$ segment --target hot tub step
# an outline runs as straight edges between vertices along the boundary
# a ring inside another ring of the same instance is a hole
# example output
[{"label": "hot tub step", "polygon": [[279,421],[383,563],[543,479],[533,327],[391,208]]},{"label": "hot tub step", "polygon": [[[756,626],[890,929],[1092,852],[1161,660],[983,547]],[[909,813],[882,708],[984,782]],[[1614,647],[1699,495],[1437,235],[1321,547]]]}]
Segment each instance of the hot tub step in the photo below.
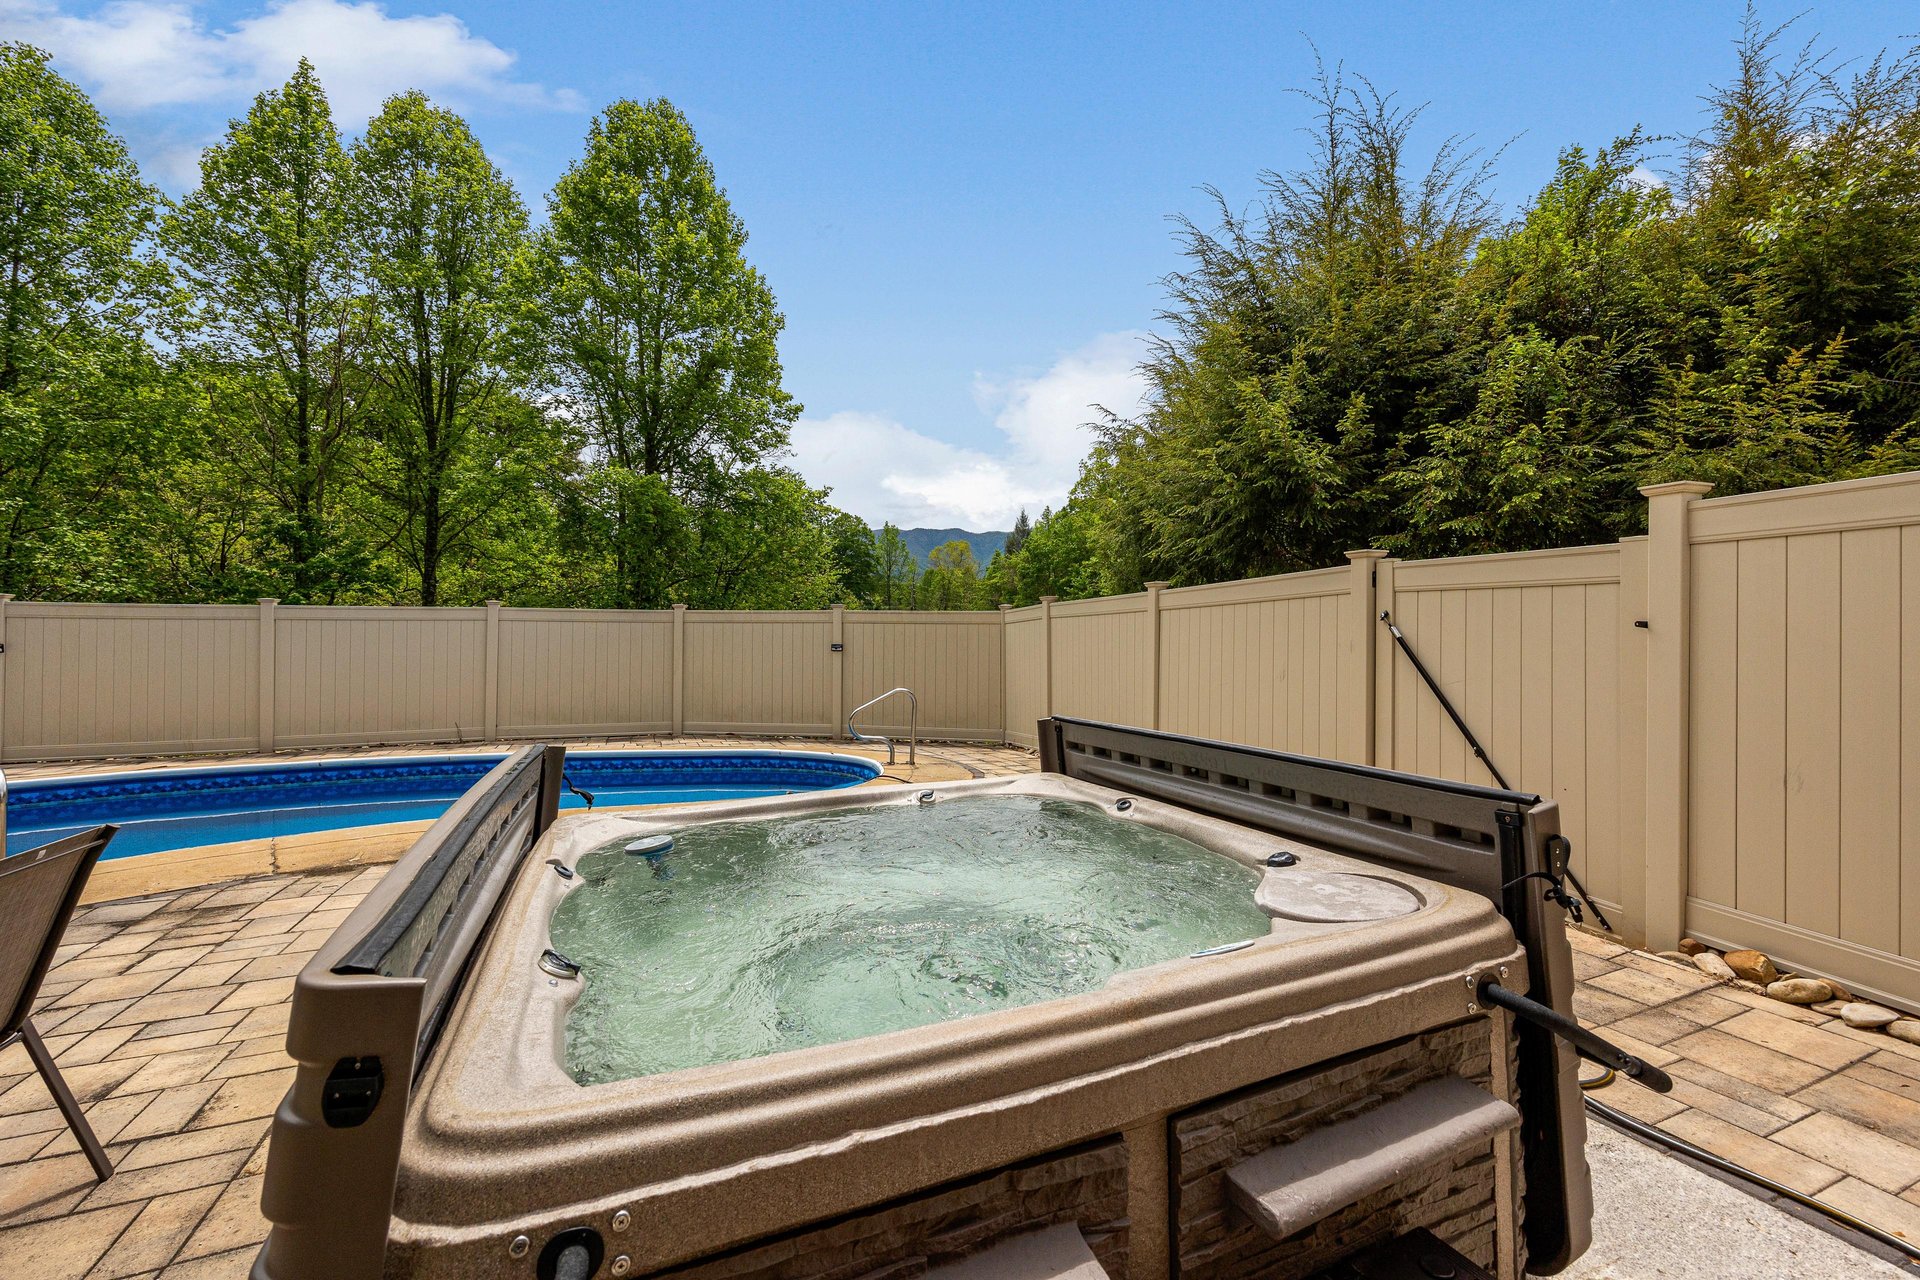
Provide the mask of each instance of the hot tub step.
[{"label": "hot tub step", "polygon": [[1293,1143],[1268,1149],[1227,1170],[1230,1199],[1269,1236],[1282,1240],[1368,1195],[1388,1187],[1423,1166],[1481,1146],[1520,1123],[1517,1110],[1473,1083],[1452,1076],[1427,1082],[1374,1109],[1313,1131]]},{"label": "hot tub step", "polygon": [[1077,1226],[1068,1223],[1013,1237],[965,1259],[929,1270],[926,1280],[1109,1280],[1107,1271],[1098,1263]]}]

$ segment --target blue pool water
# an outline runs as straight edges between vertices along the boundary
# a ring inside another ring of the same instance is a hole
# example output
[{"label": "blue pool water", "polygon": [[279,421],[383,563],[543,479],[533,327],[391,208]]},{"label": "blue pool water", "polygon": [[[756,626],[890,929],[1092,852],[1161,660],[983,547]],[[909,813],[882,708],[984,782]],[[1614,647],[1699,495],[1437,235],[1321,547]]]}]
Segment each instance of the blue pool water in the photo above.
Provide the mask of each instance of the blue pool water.
[{"label": "blue pool water", "polygon": [[[121,827],[104,856],[110,858],[254,839],[437,817],[503,757],[498,752],[453,756],[387,757],[174,769],[52,778],[13,783],[7,799],[7,853],[11,854],[105,822]],[[631,751],[569,752],[565,774],[574,787],[594,795],[595,807],[692,802],[779,795],[855,785],[879,775],[879,765],[857,757],[805,752],[723,750],[687,752]],[[584,799],[563,790],[562,809],[584,808]]]}]

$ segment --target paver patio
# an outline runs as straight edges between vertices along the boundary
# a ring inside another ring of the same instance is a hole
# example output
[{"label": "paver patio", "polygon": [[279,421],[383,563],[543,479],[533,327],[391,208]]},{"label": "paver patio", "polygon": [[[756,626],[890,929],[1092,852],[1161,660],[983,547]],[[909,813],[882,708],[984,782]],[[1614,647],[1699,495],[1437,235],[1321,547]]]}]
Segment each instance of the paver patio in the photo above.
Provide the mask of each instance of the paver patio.
[{"label": "paver patio", "polygon": [[[97,1183],[19,1046],[0,1053],[0,1275],[52,1280],[240,1280],[267,1229],[257,1207],[269,1120],[293,1073],[282,1047],[294,974],[386,869],[376,868],[265,877],[85,907],[78,911],[41,996],[36,1021],[119,1170],[106,1184]],[[1617,1108],[1909,1238],[1920,1241],[1920,1048],[1716,982],[1695,970],[1578,933],[1576,1007],[1583,1020],[1675,1076],[1675,1091],[1663,1097],[1623,1080],[1593,1095]],[[997,775],[1033,770],[1037,762],[1025,751],[941,744],[922,749],[931,773]],[[733,739],[651,740],[637,746],[821,745]]]}]

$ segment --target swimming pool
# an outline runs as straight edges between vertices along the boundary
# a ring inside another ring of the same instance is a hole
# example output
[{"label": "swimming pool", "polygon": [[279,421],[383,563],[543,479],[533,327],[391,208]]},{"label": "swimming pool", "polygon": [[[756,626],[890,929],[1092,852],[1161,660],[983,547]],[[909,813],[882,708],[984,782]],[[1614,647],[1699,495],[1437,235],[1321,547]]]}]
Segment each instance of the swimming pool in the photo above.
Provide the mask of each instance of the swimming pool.
[{"label": "swimming pool", "polygon": [[[172,768],[39,779],[12,783],[7,800],[7,852],[11,854],[104,822],[121,827],[105,855],[106,859],[264,838],[435,818],[506,755],[501,752],[451,755],[367,757],[279,763]],[[856,785],[880,775],[880,765],[863,757],[823,752],[756,750],[653,751],[568,752],[565,777],[574,789],[592,795],[595,807],[697,802],[781,795]],[[563,809],[587,808],[584,797],[568,790],[560,796]]]}]

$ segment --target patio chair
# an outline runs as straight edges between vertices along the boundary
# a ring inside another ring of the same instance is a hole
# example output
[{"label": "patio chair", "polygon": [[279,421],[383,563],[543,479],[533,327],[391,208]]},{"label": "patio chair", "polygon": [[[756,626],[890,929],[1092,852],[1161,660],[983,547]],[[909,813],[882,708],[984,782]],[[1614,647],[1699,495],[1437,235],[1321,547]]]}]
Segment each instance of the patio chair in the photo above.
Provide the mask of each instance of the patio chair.
[{"label": "patio chair", "polygon": [[0,1017],[0,1050],[19,1040],[23,1045],[101,1181],[114,1173],[111,1163],[31,1020],[33,1003],[93,867],[117,828],[108,824],[0,860]]}]

